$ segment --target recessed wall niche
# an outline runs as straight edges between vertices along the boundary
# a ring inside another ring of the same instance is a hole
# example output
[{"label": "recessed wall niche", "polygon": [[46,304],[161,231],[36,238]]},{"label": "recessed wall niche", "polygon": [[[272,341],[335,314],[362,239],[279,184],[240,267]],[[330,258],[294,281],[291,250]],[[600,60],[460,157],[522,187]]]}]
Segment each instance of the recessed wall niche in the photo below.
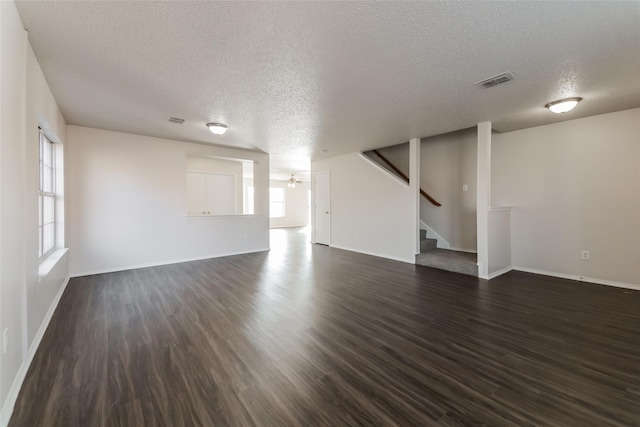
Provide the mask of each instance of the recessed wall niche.
[{"label": "recessed wall niche", "polygon": [[250,160],[190,155],[187,159],[186,181],[187,185],[187,199],[186,216],[213,216],[246,215],[254,214],[254,162]]}]

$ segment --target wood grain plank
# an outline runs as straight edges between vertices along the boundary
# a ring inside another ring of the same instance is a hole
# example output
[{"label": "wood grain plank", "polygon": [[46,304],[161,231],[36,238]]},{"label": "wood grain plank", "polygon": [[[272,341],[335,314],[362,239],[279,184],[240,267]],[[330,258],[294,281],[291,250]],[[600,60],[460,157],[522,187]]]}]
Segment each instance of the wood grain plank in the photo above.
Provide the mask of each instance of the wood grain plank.
[{"label": "wood grain plank", "polygon": [[300,229],[272,230],[272,251],[76,278],[69,283],[27,374],[9,426],[396,426],[576,426],[640,426],[640,292],[513,272],[490,281],[310,244]]}]

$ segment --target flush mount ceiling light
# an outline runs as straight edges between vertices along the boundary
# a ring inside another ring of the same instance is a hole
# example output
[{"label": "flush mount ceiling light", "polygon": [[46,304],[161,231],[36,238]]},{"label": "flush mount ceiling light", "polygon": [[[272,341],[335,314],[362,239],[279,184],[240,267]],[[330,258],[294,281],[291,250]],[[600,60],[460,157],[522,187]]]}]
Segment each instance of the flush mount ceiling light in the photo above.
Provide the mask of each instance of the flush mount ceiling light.
[{"label": "flush mount ceiling light", "polygon": [[583,98],[577,97],[573,97],[571,98],[567,98],[551,102],[544,106],[553,112],[558,114],[567,112],[573,109]]},{"label": "flush mount ceiling light", "polygon": [[296,181],[293,174],[292,174],[290,178],[289,177],[287,186],[291,188],[295,188],[296,184]]},{"label": "flush mount ceiling light", "polygon": [[213,134],[220,135],[224,134],[229,128],[230,127],[226,125],[221,123],[207,123],[207,125],[206,125]]}]

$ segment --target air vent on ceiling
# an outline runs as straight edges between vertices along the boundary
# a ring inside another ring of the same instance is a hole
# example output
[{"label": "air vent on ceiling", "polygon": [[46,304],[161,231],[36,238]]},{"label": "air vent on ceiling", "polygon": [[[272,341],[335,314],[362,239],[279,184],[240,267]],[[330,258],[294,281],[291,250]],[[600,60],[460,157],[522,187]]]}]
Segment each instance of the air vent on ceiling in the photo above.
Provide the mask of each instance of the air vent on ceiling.
[{"label": "air vent on ceiling", "polygon": [[179,124],[183,124],[185,120],[180,118],[170,116],[170,117],[167,118],[167,121],[171,123]]},{"label": "air vent on ceiling", "polygon": [[477,82],[473,84],[484,88],[488,88],[510,81],[514,79],[514,75],[510,72],[507,72],[500,74],[484,80]]}]

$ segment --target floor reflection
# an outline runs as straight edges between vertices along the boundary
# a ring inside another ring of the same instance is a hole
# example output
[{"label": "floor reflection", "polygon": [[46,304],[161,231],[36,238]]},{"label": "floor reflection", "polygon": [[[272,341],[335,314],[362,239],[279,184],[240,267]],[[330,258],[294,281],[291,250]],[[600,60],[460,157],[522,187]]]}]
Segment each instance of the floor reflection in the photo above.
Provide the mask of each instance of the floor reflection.
[{"label": "floor reflection", "polygon": [[[257,288],[257,292],[253,301],[253,315],[247,319],[245,326],[246,336],[258,350],[276,358],[287,357],[294,348],[298,354],[304,351],[307,336],[304,332],[314,324],[315,314],[313,298],[315,293],[313,276],[312,251],[309,227],[270,229],[270,245],[271,249],[263,266]],[[277,339],[273,339],[273,334],[277,334]]]}]

